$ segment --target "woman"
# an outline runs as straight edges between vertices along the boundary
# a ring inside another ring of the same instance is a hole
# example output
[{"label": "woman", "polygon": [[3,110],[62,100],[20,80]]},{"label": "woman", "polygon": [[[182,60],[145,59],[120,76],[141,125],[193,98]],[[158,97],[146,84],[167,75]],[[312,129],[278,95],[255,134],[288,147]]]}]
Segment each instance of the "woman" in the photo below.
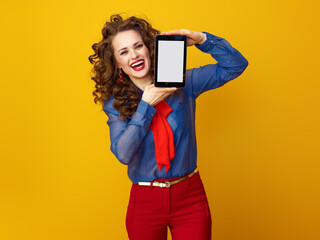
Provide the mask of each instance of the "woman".
[{"label": "woman", "polygon": [[116,14],[111,16],[110,21],[106,23],[102,30],[103,39],[92,46],[95,53],[88,58],[93,65],[95,76],[91,78],[95,81],[94,100],[103,103],[103,109],[108,117],[107,123],[110,130],[111,150],[120,162],[128,166],[128,176],[132,183],[126,218],[126,226],[129,239],[147,240],[162,240],[167,239],[167,228],[169,226],[173,240],[188,239],[206,240],[211,239],[212,219],[204,187],[197,168],[197,154],[195,128],[195,100],[201,93],[221,86],[240,75],[247,67],[248,61],[224,39],[205,32],[196,32],[185,29],[161,33],[164,34],[187,35],[187,46],[195,46],[203,52],[211,54],[218,63],[192,69],[187,69],[186,76],[186,86],[182,88],[158,88],[154,86],[154,39],[156,34],[160,34],[158,30],[153,29],[146,20],[134,17],[123,20],[121,16]]}]

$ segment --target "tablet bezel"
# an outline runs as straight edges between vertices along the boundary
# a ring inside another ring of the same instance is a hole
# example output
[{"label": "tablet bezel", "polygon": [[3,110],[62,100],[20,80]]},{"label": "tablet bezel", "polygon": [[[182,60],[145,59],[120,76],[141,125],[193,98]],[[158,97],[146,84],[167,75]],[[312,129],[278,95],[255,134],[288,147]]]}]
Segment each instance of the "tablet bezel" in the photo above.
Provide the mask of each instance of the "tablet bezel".
[{"label": "tablet bezel", "polygon": [[[154,68],[154,72],[155,86],[158,87],[177,87],[182,88],[180,87],[185,87],[186,73],[186,65],[187,45],[187,37],[184,35],[161,35],[159,34],[155,36],[155,54],[154,59],[155,57],[154,64],[155,62]],[[158,48],[160,39],[162,41],[184,41],[184,48],[183,67],[183,81],[181,82],[158,82],[158,77],[157,79],[158,71]]]}]

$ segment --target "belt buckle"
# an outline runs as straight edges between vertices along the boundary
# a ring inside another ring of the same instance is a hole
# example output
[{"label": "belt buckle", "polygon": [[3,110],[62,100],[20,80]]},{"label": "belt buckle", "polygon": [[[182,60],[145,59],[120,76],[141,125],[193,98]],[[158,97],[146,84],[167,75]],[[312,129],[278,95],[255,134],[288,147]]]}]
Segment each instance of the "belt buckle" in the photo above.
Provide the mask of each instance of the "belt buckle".
[{"label": "belt buckle", "polygon": [[170,187],[171,185],[171,183],[169,182],[160,182],[160,186],[161,188],[164,187]]}]

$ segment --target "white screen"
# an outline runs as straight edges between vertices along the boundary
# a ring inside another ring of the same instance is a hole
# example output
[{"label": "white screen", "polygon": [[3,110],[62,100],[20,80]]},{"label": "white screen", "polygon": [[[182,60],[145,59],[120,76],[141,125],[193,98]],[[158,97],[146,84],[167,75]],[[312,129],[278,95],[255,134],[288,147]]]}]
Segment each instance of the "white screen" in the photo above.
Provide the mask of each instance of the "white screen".
[{"label": "white screen", "polygon": [[183,82],[183,74],[184,52],[184,41],[158,41],[158,65],[157,78],[158,82]]}]

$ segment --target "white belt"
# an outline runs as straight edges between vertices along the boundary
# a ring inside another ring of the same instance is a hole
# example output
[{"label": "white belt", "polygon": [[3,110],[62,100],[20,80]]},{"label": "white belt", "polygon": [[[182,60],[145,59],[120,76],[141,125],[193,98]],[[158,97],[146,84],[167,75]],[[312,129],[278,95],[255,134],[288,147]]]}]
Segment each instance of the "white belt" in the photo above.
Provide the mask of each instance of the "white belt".
[{"label": "white belt", "polygon": [[[185,176],[183,177],[182,177],[176,180],[165,182],[160,182],[156,181],[150,182],[138,182],[138,185],[145,186],[157,186],[162,188],[163,187],[169,187],[173,185],[181,182],[185,180],[186,180],[186,176]],[[198,172],[198,170],[194,170],[192,173],[188,174],[189,179],[191,177]]]}]

